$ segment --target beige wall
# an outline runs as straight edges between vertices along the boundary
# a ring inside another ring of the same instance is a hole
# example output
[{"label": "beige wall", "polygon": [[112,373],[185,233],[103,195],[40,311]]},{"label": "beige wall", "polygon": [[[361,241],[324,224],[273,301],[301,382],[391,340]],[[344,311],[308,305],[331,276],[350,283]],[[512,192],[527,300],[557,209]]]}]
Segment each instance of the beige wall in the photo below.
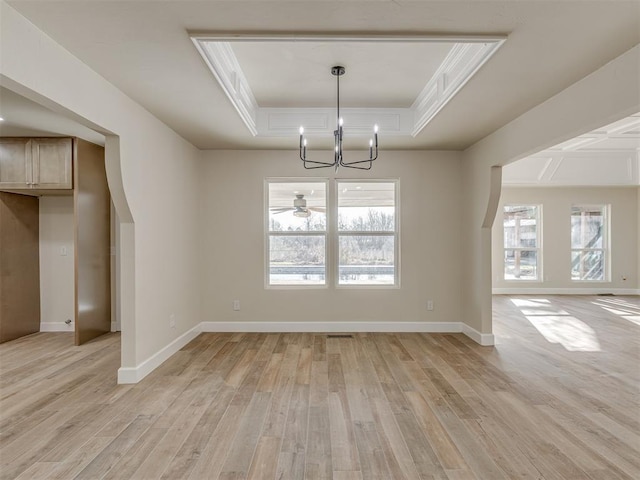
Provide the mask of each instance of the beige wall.
[{"label": "beige wall", "polygon": [[[461,322],[460,283],[461,268],[460,251],[465,245],[460,236],[460,155],[452,152],[383,152],[370,173],[341,169],[335,174],[332,169],[304,170],[295,150],[289,151],[202,151],[201,181],[202,203],[202,285],[204,321],[315,322],[375,321],[384,322]],[[400,237],[401,287],[397,289],[337,289],[333,286],[321,289],[265,289],[264,220],[264,180],[268,177],[381,178],[398,178],[400,191],[401,227]],[[234,299],[241,300],[241,310],[235,313],[231,307]],[[427,299],[434,300],[434,311],[426,311]]]},{"label": "beige wall", "polygon": [[[59,113],[66,115],[106,136],[106,163],[109,186],[120,223],[119,227],[120,297],[122,313],[122,358],[121,381],[136,381],[157,366],[171,351],[168,347],[199,325],[201,318],[200,305],[198,242],[198,150],[37,28],[4,2],[0,2],[0,84]],[[175,328],[169,327],[170,314],[175,314]]]},{"label": "beige wall", "polygon": [[[41,324],[41,331],[54,330],[63,330],[74,331],[74,221],[73,196],[43,196],[39,198],[40,270]],[[73,322],[68,326],[64,323],[68,318]]]},{"label": "beige wall", "polygon": [[490,333],[492,329],[491,296],[492,272],[491,249],[491,233],[489,228],[483,227],[493,194],[491,186],[491,169],[495,166],[502,166],[549,147],[640,111],[640,46],[636,45],[630,50],[541,104],[522,115],[472,146],[463,153],[463,183],[464,187],[463,210],[466,216],[462,233],[468,245],[464,252],[464,262],[467,273],[462,279],[463,287],[464,323],[484,333]]},{"label": "beige wall", "polygon": [[[589,290],[594,293],[621,292],[638,289],[638,273],[637,268],[639,244],[638,233],[638,187],[601,188],[595,187],[550,187],[548,188],[503,188],[495,224],[493,228],[492,254],[493,286],[497,293],[519,290],[531,292],[540,290],[545,293],[568,293],[572,291],[585,293]],[[610,280],[603,282],[576,282],[570,280],[570,213],[572,205],[610,205]],[[542,282],[521,281],[505,281],[503,275],[503,242],[502,213],[504,204],[534,204],[542,206]]]}]

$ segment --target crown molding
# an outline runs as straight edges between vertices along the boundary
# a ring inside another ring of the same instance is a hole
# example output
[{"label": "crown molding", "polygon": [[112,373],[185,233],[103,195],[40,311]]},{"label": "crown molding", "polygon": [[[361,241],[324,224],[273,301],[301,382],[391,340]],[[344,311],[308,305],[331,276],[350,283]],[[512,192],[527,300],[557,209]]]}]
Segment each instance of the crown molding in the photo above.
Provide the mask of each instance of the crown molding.
[{"label": "crown molding", "polygon": [[412,105],[415,117],[415,123],[411,135],[415,137],[429,123],[501,46],[504,40],[482,43],[456,43],[432,78],[427,83]]},{"label": "crown molding", "polygon": [[325,108],[263,108],[259,106],[239,63],[233,52],[231,43],[241,41],[267,42],[308,41],[343,42],[429,42],[452,43],[452,48],[433,76],[429,78],[410,108],[349,108],[342,110],[346,133],[358,135],[369,135],[374,124],[378,124],[381,132],[401,136],[416,136],[442,109],[496,51],[505,42],[506,36],[486,35],[457,35],[397,34],[377,35],[347,34],[335,35],[313,34],[277,34],[192,32],[190,38],[252,135],[269,137],[296,136],[300,125],[304,125],[307,135],[321,135],[333,132],[335,109]]},{"label": "crown molding", "polygon": [[554,152],[547,150],[544,154],[526,158],[507,166],[503,170],[503,185],[508,186],[635,186],[640,185],[640,155],[636,152],[615,151],[573,152]]},{"label": "crown molding", "polygon": [[192,37],[193,42],[200,54],[247,127],[253,136],[257,136],[256,119],[259,108],[248,82],[236,57],[229,43],[223,42],[202,42]]}]

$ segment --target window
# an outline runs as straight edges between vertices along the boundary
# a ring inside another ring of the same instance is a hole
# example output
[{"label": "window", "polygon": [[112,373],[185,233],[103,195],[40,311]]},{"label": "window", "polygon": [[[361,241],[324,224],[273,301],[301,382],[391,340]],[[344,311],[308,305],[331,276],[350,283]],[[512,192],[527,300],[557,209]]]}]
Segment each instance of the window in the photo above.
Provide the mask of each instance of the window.
[{"label": "window", "polygon": [[331,184],[326,180],[321,181],[293,180],[266,180],[266,196],[265,235],[267,271],[266,282],[268,286],[325,286],[329,284],[344,286],[395,286],[399,284],[397,263],[398,249],[397,181],[337,181]]},{"label": "window", "polygon": [[338,285],[397,285],[396,267],[397,245],[396,182],[367,182],[339,181],[337,185],[338,211]]},{"label": "window", "polygon": [[539,215],[540,207],[535,205],[509,205],[504,207],[503,218],[504,240],[504,280],[538,280],[540,276],[539,266],[540,258],[540,228]]},{"label": "window", "polygon": [[572,206],[571,215],[571,279],[579,281],[602,281],[606,279],[607,227],[606,215],[607,207],[603,205],[597,206]]},{"label": "window", "polygon": [[267,198],[268,212],[267,216],[268,285],[326,285],[326,253],[327,249],[326,208],[327,187],[326,182],[268,182]]}]

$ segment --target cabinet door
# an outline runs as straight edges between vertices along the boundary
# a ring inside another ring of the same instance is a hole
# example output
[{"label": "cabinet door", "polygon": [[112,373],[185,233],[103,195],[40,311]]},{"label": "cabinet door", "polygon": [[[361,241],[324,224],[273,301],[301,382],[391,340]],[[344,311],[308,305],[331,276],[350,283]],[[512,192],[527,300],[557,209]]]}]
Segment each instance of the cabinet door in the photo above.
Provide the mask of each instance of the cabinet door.
[{"label": "cabinet door", "polygon": [[33,188],[42,189],[72,189],[72,140],[69,138],[38,138],[32,140],[33,184]]},{"label": "cabinet door", "polygon": [[30,188],[32,173],[31,166],[32,168],[31,156],[32,152],[31,145],[31,140],[27,138],[0,138],[0,188],[23,189]]},{"label": "cabinet door", "polygon": [[0,343],[40,331],[40,279],[39,248],[39,198],[24,195],[0,192]]}]

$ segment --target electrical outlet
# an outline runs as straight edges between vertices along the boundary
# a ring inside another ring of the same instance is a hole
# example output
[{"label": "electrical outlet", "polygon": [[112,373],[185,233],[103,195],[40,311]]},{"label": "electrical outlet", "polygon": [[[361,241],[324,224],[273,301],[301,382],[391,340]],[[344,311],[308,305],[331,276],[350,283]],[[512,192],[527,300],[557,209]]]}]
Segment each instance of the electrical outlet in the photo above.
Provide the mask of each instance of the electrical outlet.
[{"label": "electrical outlet", "polygon": [[432,311],[434,310],[434,305],[433,300],[428,300],[427,303],[427,310]]},{"label": "electrical outlet", "polygon": [[63,256],[67,256],[68,254],[67,248],[66,246],[62,246],[60,249],[60,255]]},{"label": "electrical outlet", "polygon": [[233,303],[233,310],[235,311],[239,311],[240,309],[240,301],[238,300],[234,300]]},{"label": "electrical outlet", "polygon": [[174,328],[176,327],[175,318],[175,314],[172,313],[169,317],[169,324],[170,328]]}]

